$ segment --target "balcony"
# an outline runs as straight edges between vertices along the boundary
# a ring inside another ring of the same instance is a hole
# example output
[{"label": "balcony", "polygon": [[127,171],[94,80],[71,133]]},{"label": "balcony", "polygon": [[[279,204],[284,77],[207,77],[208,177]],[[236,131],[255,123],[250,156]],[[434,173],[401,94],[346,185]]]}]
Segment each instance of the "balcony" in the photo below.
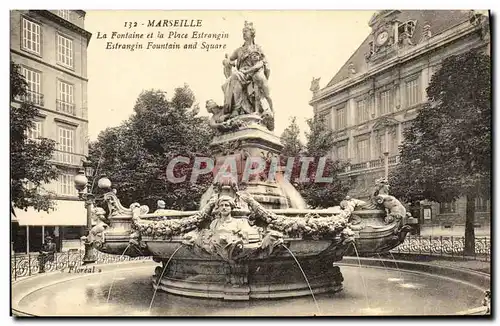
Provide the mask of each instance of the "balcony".
[{"label": "balcony", "polygon": [[54,153],[53,160],[55,163],[60,164],[76,166],[81,166],[82,159],[86,158],[83,154],[79,154],[68,152],[57,150]]},{"label": "balcony", "polygon": [[[377,159],[375,160],[367,161],[353,164],[345,168],[344,173],[357,172],[361,171],[374,170],[378,168],[382,168],[384,165],[384,159]],[[395,155],[388,158],[388,162],[389,166],[394,165],[399,163],[399,155]]]},{"label": "balcony", "polygon": [[76,115],[75,111],[75,107],[74,103],[71,103],[60,100],[56,100],[56,111],[66,113],[72,115]]},{"label": "balcony", "polygon": [[24,102],[30,103],[34,105],[41,106],[43,107],[44,105],[44,96],[43,94],[28,90],[27,90],[25,95],[18,97],[18,99]]}]

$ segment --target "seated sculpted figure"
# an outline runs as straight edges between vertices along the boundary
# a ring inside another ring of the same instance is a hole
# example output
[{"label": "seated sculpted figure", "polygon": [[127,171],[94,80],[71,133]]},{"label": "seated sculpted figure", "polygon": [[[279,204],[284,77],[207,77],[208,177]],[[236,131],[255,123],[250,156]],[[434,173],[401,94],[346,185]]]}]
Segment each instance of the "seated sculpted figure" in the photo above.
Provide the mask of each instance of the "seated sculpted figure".
[{"label": "seated sculpted figure", "polygon": [[[244,44],[223,61],[224,69],[224,73],[227,79],[222,88],[224,92],[224,113],[233,116],[244,114],[260,113],[264,116],[268,115],[272,115],[272,102],[269,93],[268,79],[270,74],[270,70],[262,49],[254,42],[255,34],[255,30],[252,23],[245,22],[245,26],[243,32]],[[231,68],[233,66],[237,67],[233,72]]]}]

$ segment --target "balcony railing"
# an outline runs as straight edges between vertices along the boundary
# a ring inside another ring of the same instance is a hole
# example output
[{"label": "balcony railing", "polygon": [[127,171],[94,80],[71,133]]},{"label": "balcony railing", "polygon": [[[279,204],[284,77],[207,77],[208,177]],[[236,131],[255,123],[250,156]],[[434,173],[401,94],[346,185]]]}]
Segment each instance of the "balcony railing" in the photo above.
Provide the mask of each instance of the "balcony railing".
[{"label": "balcony railing", "polygon": [[388,163],[391,164],[395,164],[399,163],[399,155],[394,155],[396,156],[390,156],[388,159]]},{"label": "balcony railing", "polygon": [[44,106],[44,96],[43,94],[28,90],[27,90],[25,95],[19,97],[19,98],[21,101],[30,103],[36,105],[40,106]]},{"label": "balcony railing", "polygon": [[[384,159],[374,159],[376,160],[367,161],[353,164],[345,168],[344,173],[368,169],[372,169],[379,168],[384,166]],[[390,156],[388,159],[388,163],[389,165],[393,165],[399,163],[399,155],[393,155],[395,156]]]},{"label": "balcony railing", "polygon": [[372,168],[383,166],[384,163],[382,159],[375,159],[377,160],[373,160],[369,162],[369,167]]},{"label": "balcony railing", "polygon": [[57,150],[54,153],[54,155],[53,160],[57,163],[73,165],[81,166],[81,160],[85,157],[83,156],[85,155],[68,152]]},{"label": "balcony railing", "polygon": [[67,113],[73,115],[75,115],[75,107],[74,103],[71,103],[60,100],[56,100],[56,109],[58,112],[62,112]]}]

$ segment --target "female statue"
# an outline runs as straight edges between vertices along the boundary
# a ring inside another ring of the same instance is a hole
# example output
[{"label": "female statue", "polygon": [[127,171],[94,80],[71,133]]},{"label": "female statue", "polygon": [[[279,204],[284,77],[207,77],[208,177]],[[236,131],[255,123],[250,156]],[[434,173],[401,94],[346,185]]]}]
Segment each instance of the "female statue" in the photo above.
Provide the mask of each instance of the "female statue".
[{"label": "female statue", "polygon": [[[255,30],[252,23],[245,22],[243,33],[244,44],[239,48],[235,50],[231,56],[227,57],[223,60],[224,69],[224,73],[227,79],[222,88],[224,92],[224,113],[229,114],[233,117],[242,114],[260,113],[272,115],[272,102],[269,95],[268,79],[270,74],[270,70],[262,49],[254,42],[255,34]],[[236,70],[232,71],[232,66],[236,66]]]}]

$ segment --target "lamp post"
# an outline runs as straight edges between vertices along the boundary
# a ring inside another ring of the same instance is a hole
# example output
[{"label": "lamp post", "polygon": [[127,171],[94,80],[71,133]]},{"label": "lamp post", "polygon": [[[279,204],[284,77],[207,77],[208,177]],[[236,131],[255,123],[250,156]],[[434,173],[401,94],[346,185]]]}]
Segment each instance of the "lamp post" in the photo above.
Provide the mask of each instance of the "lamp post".
[{"label": "lamp post", "polygon": [[387,127],[386,126],[384,139],[385,141],[385,150],[383,154],[384,154],[384,175],[386,180],[388,180],[389,166],[389,162],[388,158],[389,154],[389,141],[388,136],[389,136]]},{"label": "lamp post", "polygon": [[[86,217],[86,234],[88,235],[81,238],[84,240],[85,252],[83,259],[83,264],[93,263],[97,260],[95,251],[92,244],[89,240],[89,236],[92,228],[92,211],[96,198],[95,194],[92,193],[92,188],[94,176],[94,168],[90,162],[84,161],[83,163],[83,167],[75,177],[74,180],[75,187],[78,191],[79,198],[85,201]],[[111,186],[111,181],[103,175],[98,182],[98,189],[109,189]]]}]

